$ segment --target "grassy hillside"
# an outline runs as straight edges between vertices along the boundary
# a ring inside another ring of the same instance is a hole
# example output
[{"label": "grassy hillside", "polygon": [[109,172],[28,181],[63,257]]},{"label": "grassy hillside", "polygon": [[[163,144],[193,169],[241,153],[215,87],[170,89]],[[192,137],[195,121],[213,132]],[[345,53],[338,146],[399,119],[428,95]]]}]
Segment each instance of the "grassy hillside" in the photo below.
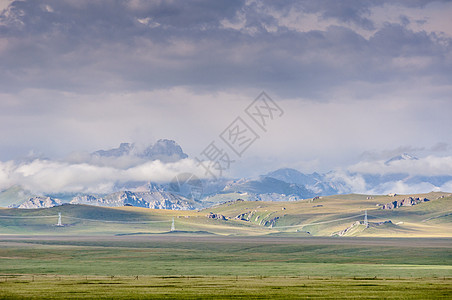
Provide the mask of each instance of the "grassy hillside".
[{"label": "grassy hillside", "polygon": [[[17,299],[36,297],[50,299],[79,298],[185,298],[189,296],[211,298],[267,298],[272,296],[284,299],[306,297],[327,298],[450,298],[452,272],[451,213],[452,196],[442,193],[431,193],[414,197],[427,197],[430,201],[412,206],[383,211],[377,204],[385,204],[398,198],[384,196],[344,195],[289,202],[232,201],[201,211],[174,211],[129,207],[111,208],[80,205],[66,205],[45,209],[0,209],[0,298]],[[352,227],[341,237],[321,237],[312,235],[329,235],[342,231],[363,218],[363,213],[367,208],[369,223],[368,229],[361,223]],[[62,227],[56,226],[58,213],[62,213]],[[176,232],[169,232],[174,217]]]},{"label": "grassy hillside", "polygon": [[[0,234],[54,234],[59,235],[86,234],[127,234],[168,233],[174,217],[176,231],[200,232],[224,235],[263,235],[304,236],[308,235],[319,236],[329,236],[341,233],[346,236],[405,237],[452,237],[452,194],[440,192],[416,195],[400,195],[395,197],[360,195],[356,194],[331,196],[290,202],[232,201],[200,211],[176,211],[129,207],[110,208],[79,205],[65,205],[53,208],[28,210],[20,209],[0,209]],[[431,201],[412,206],[386,210],[381,209],[381,205],[408,197],[427,198]],[[365,209],[368,214],[369,227],[367,229],[363,224]],[[58,213],[62,214],[63,227],[56,226],[58,218]],[[217,214],[217,218],[208,218],[211,213]],[[226,216],[227,220],[223,220],[222,216]]]},{"label": "grassy hillside", "polygon": [[[82,205],[63,205],[58,207],[39,209],[0,209],[0,234],[54,234],[59,235],[88,234],[132,234],[155,233],[166,233],[170,231],[173,218],[175,223],[175,230],[180,231],[190,231],[229,235],[239,234],[248,235],[260,234],[268,229],[263,229],[256,225],[244,221],[234,220],[223,221],[206,218],[206,212],[188,211],[162,210],[132,207],[111,208]],[[62,214],[62,227],[56,226],[59,212]]]},{"label": "grassy hillside", "polygon": [[[364,222],[364,211],[367,210],[369,223],[369,228],[359,227],[346,233],[346,235],[368,236],[402,236],[411,237],[416,236],[420,237],[425,236],[448,237],[452,236],[452,198],[450,193],[431,192],[427,194],[388,196],[374,196],[353,194],[322,197],[318,199],[312,199],[289,202],[259,202],[237,201],[226,203],[209,209],[209,211],[222,214],[231,218],[239,217],[257,225],[270,227],[280,232],[308,232],[312,235],[328,236],[347,228],[357,221]],[[390,210],[383,210],[380,206],[392,201],[404,199],[408,197],[427,198],[431,201],[408,207],[402,207]],[[378,224],[390,220],[392,223]]]}]

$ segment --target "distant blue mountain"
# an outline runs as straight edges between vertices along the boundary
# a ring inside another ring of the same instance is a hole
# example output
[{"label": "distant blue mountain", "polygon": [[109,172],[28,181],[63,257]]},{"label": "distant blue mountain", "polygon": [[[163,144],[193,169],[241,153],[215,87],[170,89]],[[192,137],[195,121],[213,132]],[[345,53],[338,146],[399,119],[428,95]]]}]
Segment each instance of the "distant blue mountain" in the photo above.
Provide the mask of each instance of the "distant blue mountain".
[{"label": "distant blue mountain", "polygon": [[[350,185],[350,179],[358,179],[364,182],[365,186],[363,190],[358,192],[369,191],[376,193],[385,193],[392,186],[396,186],[396,183],[407,186],[420,186],[423,184],[430,184],[433,189],[438,189],[446,183],[452,181],[452,175],[433,176],[421,175],[412,176],[407,173],[397,173],[377,174],[371,173],[361,172],[357,173],[345,172],[342,174],[337,174],[333,171],[323,174],[316,173],[306,174],[302,173],[297,170],[289,168],[284,168],[268,173],[266,176],[270,177],[300,186],[304,186],[309,191],[318,195],[328,195],[357,192],[354,187]],[[387,167],[399,161],[415,161],[419,159],[406,153],[404,153],[388,160],[384,163]]]},{"label": "distant blue mountain", "polygon": [[261,176],[257,179],[252,180],[248,180],[242,179],[229,182],[223,189],[224,192],[234,192],[258,194],[280,194],[297,196],[301,198],[307,198],[311,197],[316,194],[307,189],[306,189],[304,185],[299,185],[295,183],[286,182],[269,176]]},{"label": "distant blue mountain", "polygon": [[160,160],[163,162],[174,162],[189,157],[176,142],[172,140],[160,139],[154,144],[149,146],[143,150],[138,150],[135,144],[127,143],[121,143],[119,147],[107,150],[99,150],[92,153],[93,156],[109,157],[134,156],[150,160]]},{"label": "distant blue mountain", "polygon": [[314,195],[330,195],[337,194],[340,190],[338,187],[338,182],[333,182],[329,180],[327,174],[320,174],[315,172],[310,174],[306,174],[302,173],[297,170],[289,168],[284,168],[268,173],[266,176],[280,180],[288,183],[292,183],[305,188],[309,194]]}]

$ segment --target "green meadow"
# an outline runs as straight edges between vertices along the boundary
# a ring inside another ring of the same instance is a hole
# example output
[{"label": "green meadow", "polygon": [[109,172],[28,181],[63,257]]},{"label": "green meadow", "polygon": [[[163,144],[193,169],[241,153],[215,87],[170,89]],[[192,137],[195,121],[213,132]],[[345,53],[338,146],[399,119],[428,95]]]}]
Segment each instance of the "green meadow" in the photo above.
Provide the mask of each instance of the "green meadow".
[{"label": "green meadow", "polygon": [[[109,208],[80,205],[66,205],[44,209],[23,210],[17,209],[0,209],[0,299],[138,299],[166,298],[171,299],[227,298],[248,299],[281,298],[362,299],[452,299],[452,266],[451,195],[440,193],[429,193],[418,197],[427,197],[433,200],[413,206],[383,211],[380,206],[397,198],[385,196],[342,195],[288,202],[233,201],[200,211],[175,211],[128,207]],[[361,219],[364,209],[368,212],[370,226],[356,225],[344,236],[330,236]],[[55,226],[60,212],[64,226]],[[169,232],[174,218],[176,231]],[[211,212],[226,218],[212,218]],[[274,226],[267,225],[272,219]]]},{"label": "green meadow", "polygon": [[31,298],[54,299],[232,299],[266,299],[270,298],[287,299],[450,299],[452,291],[451,280],[437,279],[379,279],[357,278],[343,279],[331,278],[283,277],[225,277],[221,276],[209,277],[152,277],[146,276],[140,277],[96,277],[74,276],[21,276],[23,277],[10,278],[6,281],[0,282],[0,299],[20,299]]},{"label": "green meadow", "polygon": [[0,236],[0,298],[104,298],[228,298],[265,298],[269,297],[292,298],[308,297],[335,298],[370,298],[374,297],[405,298],[431,298],[452,297],[452,242],[448,239],[327,238],[299,237],[228,237],[212,235],[177,233],[170,234],[107,236]]}]

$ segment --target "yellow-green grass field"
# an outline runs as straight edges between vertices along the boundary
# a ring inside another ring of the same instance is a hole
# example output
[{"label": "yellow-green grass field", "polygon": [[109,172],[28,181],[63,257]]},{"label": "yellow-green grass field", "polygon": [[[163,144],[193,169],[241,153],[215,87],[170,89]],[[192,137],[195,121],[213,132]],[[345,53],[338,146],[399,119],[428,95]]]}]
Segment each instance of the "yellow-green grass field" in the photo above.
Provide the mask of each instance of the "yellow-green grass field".
[{"label": "yellow-green grass field", "polygon": [[452,293],[451,279],[391,279],[357,278],[343,278],[319,277],[315,278],[284,276],[260,277],[223,276],[195,277],[182,276],[164,277],[148,276],[126,277],[74,276],[29,276],[8,277],[8,279],[0,278],[0,299],[23,299],[30,298],[53,299],[232,299],[267,299],[271,298],[286,299],[449,299]]},{"label": "yellow-green grass field", "polygon": [[[124,299],[137,298],[216,298],[322,298],[452,299],[452,197],[445,192],[411,196],[428,198],[432,201],[390,210],[383,210],[378,206],[409,195],[395,196],[342,195],[288,202],[233,201],[200,211],[175,211],[128,207],[111,208],[80,205],[66,205],[44,209],[0,209],[0,299],[120,298]],[[343,236],[331,236],[357,221],[362,221]],[[364,210],[368,212],[369,228],[362,225]],[[211,213],[223,216],[228,220],[208,218]],[[56,226],[58,213],[62,214],[62,226]],[[176,231],[169,232],[174,218]],[[378,224],[390,219],[392,223]],[[267,225],[273,219],[273,226]]]},{"label": "yellow-green grass field", "polygon": [[[395,197],[360,195],[340,195],[323,197],[315,200],[309,199],[284,202],[232,201],[199,211],[181,211],[161,210],[132,207],[120,207],[114,208],[79,205],[65,205],[51,208],[27,210],[21,209],[0,209],[0,234],[69,235],[101,235],[163,233],[170,229],[173,217],[177,231],[195,231],[221,235],[248,236],[278,234],[304,236],[330,236],[342,231],[358,221],[363,223],[364,211],[368,213],[369,229],[362,226],[356,226],[344,234],[348,236],[391,237],[452,237],[452,196],[447,193],[436,192],[416,195],[400,195]],[[410,196],[430,199],[430,201],[412,206],[388,210],[381,209],[381,205]],[[211,212],[223,216],[228,220],[207,218]],[[63,227],[57,227],[58,212],[62,214]]]},{"label": "yellow-green grass field", "polygon": [[233,237],[196,234],[175,233],[169,234],[107,236],[0,236],[0,298],[108,298],[184,298],[188,297],[219,298],[266,298],[270,297],[291,298],[309,297],[334,298],[429,298],[434,299],[452,297],[452,244],[450,239],[397,239],[385,238],[281,237],[261,236]]}]

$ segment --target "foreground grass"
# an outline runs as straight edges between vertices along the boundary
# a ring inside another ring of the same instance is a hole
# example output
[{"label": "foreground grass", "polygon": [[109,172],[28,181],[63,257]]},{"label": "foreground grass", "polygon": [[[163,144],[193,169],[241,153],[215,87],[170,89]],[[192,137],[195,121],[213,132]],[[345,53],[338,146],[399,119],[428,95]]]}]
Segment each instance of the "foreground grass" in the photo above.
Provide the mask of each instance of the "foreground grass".
[{"label": "foreground grass", "polygon": [[111,277],[52,276],[28,276],[0,277],[0,299],[44,298],[49,299],[150,299],[154,298],[181,299],[208,298],[223,299],[227,298],[248,299],[278,298],[285,299],[316,298],[329,299],[367,299],[372,298],[401,299],[450,299],[452,295],[451,279],[382,279],[360,278],[330,278],[284,277],[242,277],[238,276],[226,277]]},{"label": "foreground grass", "polygon": [[203,276],[327,276],[348,277],[352,276],[369,277],[452,277],[452,245],[449,240],[440,240],[437,245],[427,246],[439,240],[391,241],[392,245],[387,245],[388,239],[376,239],[374,245],[368,245],[374,240],[364,239],[304,238],[306,239],[264,238],[188,237],[184,236],[144,236],[142,237],[115,237],[83,239],[83,236],[64,239],[56,237],[46,240],[38,238],[19,240],[0,240],[0,274],[45,274],[117,276],[147,275],[164,276],[194,275]]},{"label": "foreground grass", "polygon": [[138,236],[76,236],[58,237],[18,236],[14,237],[0,236],[0,299],[40,298],[51,299],[78,298],[114,299],[159,298],[271,298],[351,298],[428,299],[452,298],[452,244],[450,239],[407,239],[337,238],[233,237],[183,235],[142,235]]}]

